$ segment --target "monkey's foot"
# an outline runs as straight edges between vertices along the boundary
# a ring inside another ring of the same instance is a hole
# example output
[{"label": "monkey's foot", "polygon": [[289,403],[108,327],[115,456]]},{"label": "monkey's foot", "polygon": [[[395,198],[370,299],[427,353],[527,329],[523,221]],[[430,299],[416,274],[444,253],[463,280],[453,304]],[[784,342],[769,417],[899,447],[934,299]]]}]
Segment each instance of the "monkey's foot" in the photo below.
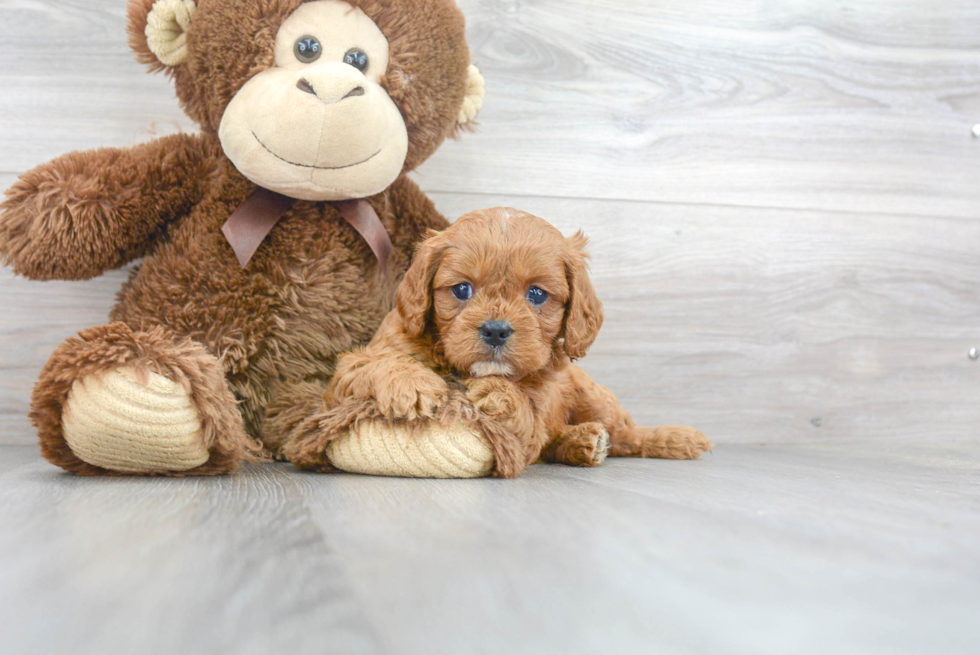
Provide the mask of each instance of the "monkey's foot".
[{"label": "monkey's foot", "polygon": [[33,393],[31,419],[38,430],[42,453],[48,460],[76,474],[124,474],[205,475],[231,472],[240,464],[250,446],[235,399],[226,384],[219,362],[200,345],[188,340],[176,342],[161,328],[136,333],[120,322],[86,330],[57,349],[44,368]]},{"label": "monkey's foot", "polygon": [[124,473],[140,473],[185,472],[208,462],[209,454],[204,442],[200,417],[190,395],[177,383],[153,372],[145,371],[141,381],[134,367],[126,366],[79,378],[73,384],[63,409],[62,426],[65,440],[75,455],[91,465]]},{"label": "monkey's foot", "polygon": [[392,420],[383,415],[373,400],[349,400],[336,404],[328,391],[322,394],[317,409],[314,402],[298,403],[299,411],[283,411],[276,406],[272,420],[276,429],[288,435],[280,452],[298,468],[328,472],[340,470],[355,473],[391,476],[439,478],[517,477],[538,454],[526,440],[520,438],[498,422],[475,411],[463,393],[450,393],[449,403],[432,419]]}]

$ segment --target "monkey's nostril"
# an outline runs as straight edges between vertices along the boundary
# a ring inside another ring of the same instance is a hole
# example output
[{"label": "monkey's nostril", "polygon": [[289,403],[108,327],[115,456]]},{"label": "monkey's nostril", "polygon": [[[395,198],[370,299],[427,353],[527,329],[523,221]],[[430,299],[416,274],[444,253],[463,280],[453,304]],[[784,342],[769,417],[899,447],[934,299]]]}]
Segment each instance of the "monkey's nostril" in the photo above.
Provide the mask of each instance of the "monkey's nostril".
[{"label": "monkey's nostril", "polygon": [[350,97],[361,96],[365,95],[365,89],[361,86],[357,86],[350,91],[345,95],[343,99],[349,98]]},{"label": "monkey's nostril", "polygon": [[296,87],[302,91],[315,95],[317,94],[309,82],[305,78],[300,78],[296,84]]}]

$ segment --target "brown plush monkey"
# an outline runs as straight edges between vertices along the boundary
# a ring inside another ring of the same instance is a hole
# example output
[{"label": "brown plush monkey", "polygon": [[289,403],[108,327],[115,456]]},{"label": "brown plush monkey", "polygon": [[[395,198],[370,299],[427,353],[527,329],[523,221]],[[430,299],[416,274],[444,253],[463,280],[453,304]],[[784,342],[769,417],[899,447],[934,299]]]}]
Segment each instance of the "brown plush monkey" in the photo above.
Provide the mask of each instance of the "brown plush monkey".
[{"label": "brown plush monkey", "polygon": [[0,256],[20,274],[35,279],[87,279],[138,258],[144,258],[120,293],[109,324],[87,329],[58,348],[44,368],[33,394],[31,414],[45,458],[75,474],[228,474],[260,443],[274,454],[306,418],[320,411],[337,354],[369,341],[393,302],[393,293],[426,229],[448,225],[429,200],[406,175],[473,119],[482,102],[483,81],[470,62],[462,15],[452,0],[129,0],[130,41],[141,62],[172,77],[182,108],[201,126],[200,135],[178,134],[133,147],[73,152],[22,175],[0,207]]}]

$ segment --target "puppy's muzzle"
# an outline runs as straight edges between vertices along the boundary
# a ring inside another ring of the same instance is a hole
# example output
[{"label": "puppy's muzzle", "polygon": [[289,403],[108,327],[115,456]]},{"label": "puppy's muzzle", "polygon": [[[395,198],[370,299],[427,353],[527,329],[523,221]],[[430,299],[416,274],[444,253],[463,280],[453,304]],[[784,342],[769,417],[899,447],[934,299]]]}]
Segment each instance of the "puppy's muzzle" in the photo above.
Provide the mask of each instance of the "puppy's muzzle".
[{"label": "puppy's muzzle", "polygon": [[479,329],[480,335],[483,341],[488,345],[495,348],[502,346],[512,335],[514,330],[508,322],[496,320],[498,321],[486,321]]}]

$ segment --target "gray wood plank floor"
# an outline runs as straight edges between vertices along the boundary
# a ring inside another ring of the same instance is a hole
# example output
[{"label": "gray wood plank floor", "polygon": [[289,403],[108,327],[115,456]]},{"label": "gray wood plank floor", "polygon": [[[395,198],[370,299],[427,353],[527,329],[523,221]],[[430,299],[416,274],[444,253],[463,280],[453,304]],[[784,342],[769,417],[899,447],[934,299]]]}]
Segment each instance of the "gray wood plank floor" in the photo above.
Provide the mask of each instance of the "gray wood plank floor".
[{"label": "gray wood plank floor", "polygon": [[88,479],[69,476],[38,460],[33,448],[0,446],[0,653],[25,653],[523,653],[968,654],[980,643],[980,558],[980,449],[974,444],[931,446],[852,444],[721,445],[702,461],[610,460],[595,471],[538,464],[519,480],[429,481],[297,473],[287,465],[256,466],[237,476],[217,479]]}]

